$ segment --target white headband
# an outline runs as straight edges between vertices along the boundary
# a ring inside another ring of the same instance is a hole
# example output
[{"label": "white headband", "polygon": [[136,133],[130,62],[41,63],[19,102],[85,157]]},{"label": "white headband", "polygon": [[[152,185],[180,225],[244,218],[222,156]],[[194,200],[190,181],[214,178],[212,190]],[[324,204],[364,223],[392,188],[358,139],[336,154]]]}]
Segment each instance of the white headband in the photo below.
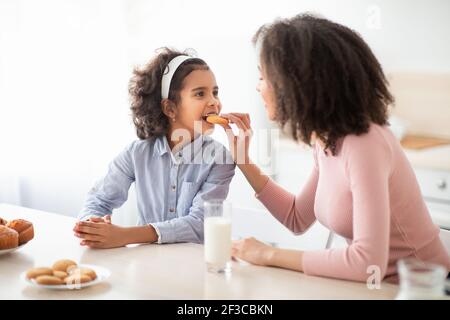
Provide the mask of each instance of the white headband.
[{"label": "white headband", "polygon": [[164,71],[162,78],[161,85],[161,93],[162,99],[168,99],[170,86],[173,76],[180,65],[185,61],[190,59],[194,59],[195,58],[185,55],[179,55],[171,60]]}]

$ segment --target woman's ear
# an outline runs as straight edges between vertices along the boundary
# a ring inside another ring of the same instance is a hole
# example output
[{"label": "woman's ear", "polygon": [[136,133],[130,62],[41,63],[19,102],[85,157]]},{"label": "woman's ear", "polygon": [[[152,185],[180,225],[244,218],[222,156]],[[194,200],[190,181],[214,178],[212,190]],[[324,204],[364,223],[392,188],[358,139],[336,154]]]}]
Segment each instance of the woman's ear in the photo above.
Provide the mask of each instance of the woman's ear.
[{"label": "woman's ear", "polygon": [[161,103],[162,110],[165,115],[172,121],[176,121],[177,111],[175,103],[174,103],[168,99],[164,99]]}]

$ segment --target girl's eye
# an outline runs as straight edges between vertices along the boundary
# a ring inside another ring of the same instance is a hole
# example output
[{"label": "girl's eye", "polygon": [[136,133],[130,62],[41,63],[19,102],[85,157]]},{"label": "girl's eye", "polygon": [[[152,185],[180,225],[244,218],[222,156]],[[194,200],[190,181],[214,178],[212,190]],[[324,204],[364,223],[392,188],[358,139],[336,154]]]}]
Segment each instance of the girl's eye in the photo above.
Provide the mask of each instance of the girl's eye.
[{"label": "girl's eye", "polygon": [[204,93],[201,91],[200,91],[196,93],[195,96],[202,97],[204,96]]},{"label": "girl's eye", "polygon": [[214,91],[213,94],[216,98],[219,94],[219,92],[218,91]]}]

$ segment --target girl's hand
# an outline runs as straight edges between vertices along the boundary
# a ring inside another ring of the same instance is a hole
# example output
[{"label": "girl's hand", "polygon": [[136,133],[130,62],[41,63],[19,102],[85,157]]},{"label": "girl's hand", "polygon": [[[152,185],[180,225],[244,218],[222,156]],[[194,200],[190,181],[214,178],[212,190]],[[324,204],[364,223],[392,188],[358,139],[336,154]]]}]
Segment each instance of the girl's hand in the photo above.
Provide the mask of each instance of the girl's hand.
[{"label": "girl's hand", "polygon": [[221,117],[228,119],[230,123],[235,123],[239,130],[239,134],[236,136],[233,132],[231,128],[228,124],[220,125],[224,128],[228,138],[230,151],[234,160],[237,165],[250,163],[249,156],[249,147],[251,138],[253,134],[250,123],[250,118],[249,114],[239,113],[229,113],[227,114],[220,114]]},{"label": "girl's hand", "polygon": [[112,224],[111,223],[109,218],[109,222],[101,222],[83,221],[77,222],[73,230],[75,232],[75,236],[81,239],[80,245],[87,246],[91,248],[109,248],[122,247],[128,244],[126,238],[126,228],[125,228]]},{"label": "girl's hand", "polygon": [[109,214],[107,215],[106,215],[102,217],[92,217],[87,220],[87,221],[94,222],[99,222],[110,223],[111,225],[111,215]]},{"label": "girl's hand", "polygon": [[271,260],[276,249],[259,241],[252,237],[241,240],[234,241],[232,247],[232,257],[238,258],[244,260],[248,262],[256,265],[267,266],[271,264]]}]

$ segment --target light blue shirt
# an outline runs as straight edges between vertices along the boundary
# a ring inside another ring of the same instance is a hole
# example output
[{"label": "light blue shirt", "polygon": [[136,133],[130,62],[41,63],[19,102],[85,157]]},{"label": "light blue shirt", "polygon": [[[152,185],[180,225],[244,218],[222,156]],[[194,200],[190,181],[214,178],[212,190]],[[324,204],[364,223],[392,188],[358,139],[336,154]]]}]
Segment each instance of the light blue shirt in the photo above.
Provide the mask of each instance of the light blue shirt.
[{"label": "light blue shirt", "polygon": [[235,171],[235,165],[228,151],[225,147],[208,136],[200,136],[173,155],[165,135],[145,140],[136,140],[129,145],[111,162],[107,173],[89,192],[84,207],[78,217],[81,221],[93,216],[102,216],[113,213],[113,209],[120,207],[128,198],[128,191],[132,183],[135,183],[139,225],[153,225],[158,235],[158,243],[188,242],[203,243],[203,201],[210,199],[226,199],[230,183]]}]

